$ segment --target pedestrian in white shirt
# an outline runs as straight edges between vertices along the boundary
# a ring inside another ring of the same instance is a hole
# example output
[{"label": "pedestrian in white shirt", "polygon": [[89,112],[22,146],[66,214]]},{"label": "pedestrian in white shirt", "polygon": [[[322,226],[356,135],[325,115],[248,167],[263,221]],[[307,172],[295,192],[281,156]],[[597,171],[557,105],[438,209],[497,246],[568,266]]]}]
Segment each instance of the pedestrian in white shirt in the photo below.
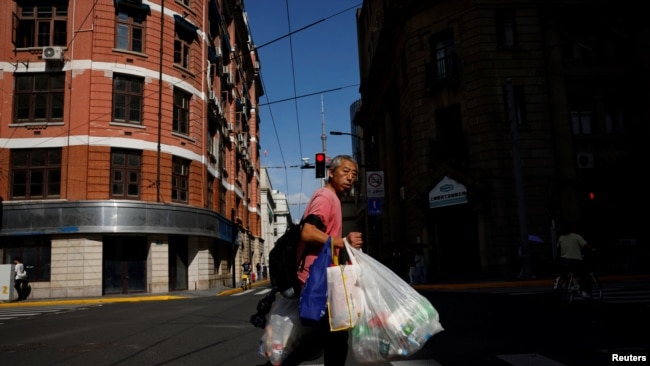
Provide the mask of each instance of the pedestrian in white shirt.
[{"label": "pedestrian in white shirt", "polygon": [[15,271],[15,279],[14,286],[17,292],[18,296],[18,301],[26,300],[27,294],[27,285],[28,287],[27,273],[21,257],[14,257]]}]

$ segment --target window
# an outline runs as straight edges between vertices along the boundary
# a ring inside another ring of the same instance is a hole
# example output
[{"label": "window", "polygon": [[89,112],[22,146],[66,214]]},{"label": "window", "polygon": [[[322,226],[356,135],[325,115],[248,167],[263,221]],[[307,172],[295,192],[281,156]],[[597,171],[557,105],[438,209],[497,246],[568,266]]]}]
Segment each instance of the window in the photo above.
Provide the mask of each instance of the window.
[{"label": "window", "polygon": [[572,131],[574,135],[590,135],[592,132],[592,124],[591,111],[580,110],[582,111],[571,111],[571,117]]},{"label": "window", "polygon": [[189,135],[189,104],[191,96],[187,93],[179,89],[175,89],[174,92],[173,119],[173,126],[172,130],[177,133],[185,135]]},{"label": "window", "polygon": [[513,114],[516,124],[520,127],[526,125],[526,107],[524,87],[520,85],[513,85],[511,89],[512,91],[512,95],[509,95],[509,91],[507,86],[504,86],[503,93],[506,109],[506,117],[510,120],[510,103],[513,103],[512,108],[514,108],[514,112]]},{"label": "window", "polygon": [[54,149],[12,150],[11,163],[11,199],[35,199],[60,198],[61,172],[61,149]]},{"label": "window", "polygon": [[197,36],[197,32],[198,28],[184,17],[174,14],[175,24],[174,49],[174,64],[189,71],[190,69],[190,48],[192,43]]},{"label": "window", "polygon": [[227,214],[226,213],[226,209],[227,205],[226,206],[227,189],[223,184],[219,184],[219,212],[223,215]]},{"label": "window", "polygon": [[144,13],[135,11],[131,12],[117,11],[116,20],[115,48],[125,50],[142,53],[144,50],[143,44],[145,31]]},{"label": "window", "polygon": [[497,44],[499,48],[512,48],[517,45],[516,22],[515,14],[514,10],[510,9],[498,9],[495,14],[497,31]]},{"label": "window", "polygon": [[185,40],[181,37],[177,31],[174,42],[174,64],[175,64],[185,69],[189,69],[189,61],[190,43]]},{"label": "window", "polygon": [[177,0],[177,2],[178,2],[188,7],[189,7],[190,3],[190,0]]},{"label": "window", "polygon": [[439,79],[450,76],[454,66],[452,62],[451,57],[453,53],[453,41],[450,39],[443,39],[445,40],[440,40],[435,43],[435,53],[436,67],[437,75]]},{"label": "window", "polygon": [[605,110],[605,129],[608,134],[621,135],[625,133],[625,112],[621,110]]},{"label": "window", "polygon": [[18,48],[54,46],[66,46],[67,42],[67,1],[40,1],[41,5],[34,5],[35,1],[18,1],[17,14],[14,14],[14,45]]},{"label": "window", "polygon": [[65,78],[65,73],[29,73],[21,74],[15,74],[14,123],[21,123],[57,121],[63,121],[64,90]]},{"label": "window", "polygon": [[431,53],[431,60],[426,67],[426,75],[429,88],[437,88],[444,84],[454,83],[457,82],[458,76],[456,57],[454,50],[453,34],[451,30],[445,30],[431,37],[429,41]]},{"label": "window", "polygon": [[177,202],[188,203],[189,178],[189,161],[178,157],[173,157],[172,162],[172,201]]},{"label": "window", "polygon": [[214,185],[215,179],[212,175],[208,174],[208,179],[207,190],[205,207],[212,210],[213,209],[214,189]]},{"label": "window", "polygon": [[138,124],[142,122],[143,79],[125,75],[115,75],[113,81],[113,121]]},{"label": "window", "polygon": [[122,150],[118,149],[111,152],[111,198],[116,199],[136,199],[140,197],[141,175],[141,152],[133,150]]},{"label": "window", "polygon": [[6,237],[6,243],[4,246],[0,245],[0,252],[4,251],[5,254],[3,259],[5,264],[12,264],[15,257],[21,257],[25,266],[27,273],[29,282],[50,281],[51,269],[51,238],[48,236],[22,236],[18,237]]}]

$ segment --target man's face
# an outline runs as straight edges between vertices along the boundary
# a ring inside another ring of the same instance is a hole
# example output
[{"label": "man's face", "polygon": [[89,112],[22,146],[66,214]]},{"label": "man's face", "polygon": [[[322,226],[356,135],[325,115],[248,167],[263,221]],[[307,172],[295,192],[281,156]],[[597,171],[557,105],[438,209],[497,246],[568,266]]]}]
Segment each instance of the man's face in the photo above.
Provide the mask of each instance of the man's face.
[{"label": "man's face", "polygon": [[333,171],[329,171],[329,181],[331,185],[339,195],[340,194],[350,191],[354,182],[356,181],[358,171],[357,166],[353,161],[343,160],[342,164]]}]

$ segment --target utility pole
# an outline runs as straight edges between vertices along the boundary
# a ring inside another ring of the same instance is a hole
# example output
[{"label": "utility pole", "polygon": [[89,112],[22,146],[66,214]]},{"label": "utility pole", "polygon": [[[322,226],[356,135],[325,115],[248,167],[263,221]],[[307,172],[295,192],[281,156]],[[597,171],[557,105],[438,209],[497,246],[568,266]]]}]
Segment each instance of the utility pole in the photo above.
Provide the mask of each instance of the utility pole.
[{"label": "utility pole", "polygon": [[508,113],[510,128],[513,159],[514,173],[520,233],[520,255],[522,266],[522,279],[528,279],[532,278],[532,264],[528,236],[527,217],[525,201],[525,195],[523,179],[523,173],[519,143],[518,136],[518,118],[517,109],[512,82],[509,77],[506,81],[506,90]]},{"label": "utility pole", "polygon": [[[327,176],[327,148],[326,146],[327,136],[325,132],[325,128],[324,107],[324,103],[323,96],[321,93],[321,117],[322,115],[321,124],[322,132],[321,136],[322,144],[322,151],[324,156],[325,162],[324,160],[325,166],[325,177],[321,179],[321,185],[324,187]],[[315,163],[318,164],[318,162]]]}]

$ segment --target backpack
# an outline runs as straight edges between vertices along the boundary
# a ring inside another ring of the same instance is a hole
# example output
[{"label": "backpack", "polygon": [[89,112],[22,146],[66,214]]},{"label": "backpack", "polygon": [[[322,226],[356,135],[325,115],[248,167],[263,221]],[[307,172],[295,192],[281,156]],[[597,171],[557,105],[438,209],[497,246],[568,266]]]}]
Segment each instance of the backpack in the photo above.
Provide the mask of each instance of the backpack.
[{"label": "backpack", "polygon": [[311,213],[298,224],[291,223],[284,234],[276,241],[275,245],[269,253],[269,274],[272,287],[284,297],[288,299],[293,299],[298,298],[301,290],[301,286],[297,276],[298,269],[304,265],[304,260],[308,252],[307,247],[301,254],[300,259],[297,263],[298,253],[297,253],[300,240],[301,231],[304,223],[309,223],[314,225],[322,231],[326,230],[320,217]]}]

